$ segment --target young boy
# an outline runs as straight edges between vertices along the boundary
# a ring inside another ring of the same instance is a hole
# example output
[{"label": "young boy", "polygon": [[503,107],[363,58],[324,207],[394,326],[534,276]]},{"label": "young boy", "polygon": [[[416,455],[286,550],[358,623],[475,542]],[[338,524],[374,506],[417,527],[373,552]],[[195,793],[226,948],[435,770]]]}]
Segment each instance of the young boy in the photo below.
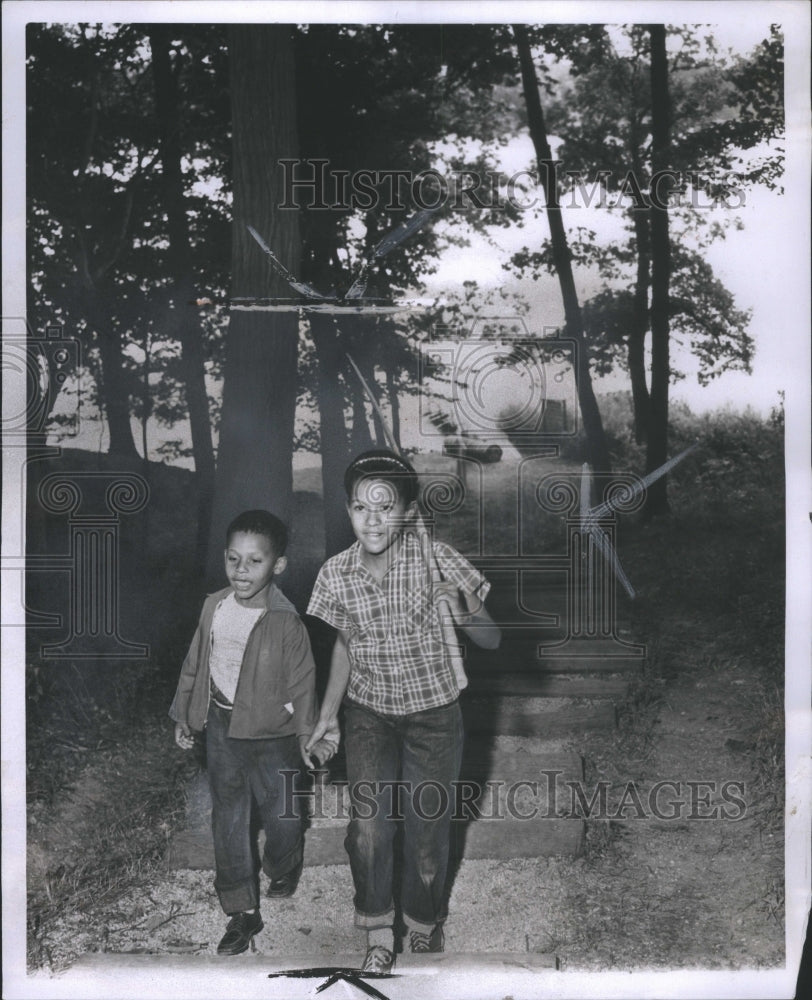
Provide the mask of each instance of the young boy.
[{"label": "young boy", "polygon": [[501,634],[482,606],[490,584],[457,551],[445,544],[433,541],[432,550],[444,582],[433,584],[416,531],[418,480],[413,467],[393,452],[375,451],[362,454],[349,465],[344,478],[349,515],[357,542],[325,563],[319,574],[307,610],[338,630],[327,689],[319,718],[307,748],[321,738],[338,741],[338,709],[344,699],[347,773],[352,806],[346,841],[355,888],[355,923],[368,932],[364,970],[387,973],[394,963],[393,842],[398,814],[404,819],[403,869],[401,904],[411,952],[442,951],[445,894],[453,794],[461,763],[463,732],[457,684],[442,638],[439,601],[448,602],[454,617],[477,644],[495,649]]},{"label": "young boy", "polygon": [[[175,742],[186,751],[194,746],[193,732],[206,731],[206,758],[212,801],[212,823],[216,870],[215,887],[223,910],[231,917],[216,952],[230,956],[245,952],[263,925],[258,906],[258,886],[250,838],[251,797],[257,800],[266,840],[261,864],[270,881],[268,896],[279,898],[294,894],[302,870],[303,842],[298,797],[286,803],[283,770],[300,771],[300,756],[309,768],[314,764],[304,746],[316,720],[315,669],[307,633],[293,606],[272,581],[286,568],[287,531],[284,524],[265,510],[251,510],[238,515],[226,530],[225,570],[230,586],[209,596],[205,601],[169,713],[175,724]],[[333,748],[323,741],[312,749],[320,763],[332,755]]]}]

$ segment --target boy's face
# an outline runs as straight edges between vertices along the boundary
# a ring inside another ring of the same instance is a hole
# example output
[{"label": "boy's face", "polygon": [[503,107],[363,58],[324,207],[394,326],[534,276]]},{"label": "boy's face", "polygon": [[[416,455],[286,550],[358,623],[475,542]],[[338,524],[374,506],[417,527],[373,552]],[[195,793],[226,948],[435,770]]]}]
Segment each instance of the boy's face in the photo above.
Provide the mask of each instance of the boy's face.
[{"label": "boy's face", "polygon": [[407,505],[392,484],[384,480],[371,478],[361,480],[355,484],[352,497],[347,506],[354,533],[364,550],[371,555],[382,555],[396,542],[412,505]]},{"label": "boy's face", "polygon": [[281,573],[286,565],[286,557],[276,557],[271,541],[264,535],[242,532],[235,532],[230,536],[225,553],[225,571],[238,603],[250,606],[264,606],[265,593],[274,575]]}]

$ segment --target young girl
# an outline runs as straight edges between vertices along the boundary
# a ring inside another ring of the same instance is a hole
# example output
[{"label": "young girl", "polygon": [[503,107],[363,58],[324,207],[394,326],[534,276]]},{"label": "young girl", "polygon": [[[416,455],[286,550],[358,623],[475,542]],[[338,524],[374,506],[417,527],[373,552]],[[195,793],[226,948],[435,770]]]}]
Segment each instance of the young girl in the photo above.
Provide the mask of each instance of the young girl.
[{"label": "young girl", "polygon": [[443,581],[433,585],[416,530],[418,479],[412,466],[391,451],[375,451],[362,454],[351,463],[345,474],[348,512],[357,542],[325,563],[317,579],[307,611],[338,629],[327,689],[319,718],[307,747],[315,746],[319,739],[338,740],[338,709],[344,703],[347,771],[352,807],[346,842],[355,888],[355,924],[368,932],[364,970],[389,972],[394,962],[393,843],[397,816],[404,820],[403,878],[400,902],[411,952],[442,951],[446,880],[454,783],[458,779],[462,755],[463,731],[457,684],[443,640],[438,602],[448,602],[454,618],[479,645],[496,648],[501,635],[482,605],[490,584],[452,547],[437,541],[431,547]]}]

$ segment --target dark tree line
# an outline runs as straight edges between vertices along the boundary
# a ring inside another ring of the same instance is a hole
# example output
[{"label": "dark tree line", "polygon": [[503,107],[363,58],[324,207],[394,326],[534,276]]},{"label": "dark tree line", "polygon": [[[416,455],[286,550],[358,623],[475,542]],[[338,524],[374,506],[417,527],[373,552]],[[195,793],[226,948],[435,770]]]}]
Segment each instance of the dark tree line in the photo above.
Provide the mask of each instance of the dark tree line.
[{"label": "dark tree line", "polygon": [[[201,501],[198,516],[201,563],[208,539],[208,573],[218,573],[222,532],[231,511],[262,505],[291,514],[295,405],[304,392],[318,403],[328,552],[345,542],[340,476],[348,455],[383,437],[345,359],[349,350],[398,427],[399,394],[410,390],[420,329],[412,330],[411,347],[391,320],[313,314],[304,328],[295,312],[224,311],[227,297],[291,296],[245,228],[254,224],[289,269],[323,292],[346,289],[353,266],[408,212],[382,199],[367,209],[310,210],[304,193],[295,208],[282,209],[280,161],[326,159],[331,171],[427,169],[438,165],[436,143],[456,141],[459,151],[442,161],[447,169],[469,164],[466,140],[496,144],[526,127],[530,130],[551,233],[550,243],[515,256],[518,270],[553,270],[560,281],[567,333],[580,344],[577,382],[590,462],[598,470],[612,467],[590,376],[620,362],[629,369],[638,438],[647,441],[649,470],[664,461],[668,447],[669,346],[672,327],[688,332],[708,375],[749,362],[746,320],[701,258],[701,246],[720,235],[709,227],[690,250],[678,237],[696,225],[690,214],[649,199],[629,209],[629,244],[600,249],[587,232],[565,230],[560,175],[551,161],[550,130],[563,140],[560,156],[593,180],[608,165],[613,184],[630,168],[643,190],[664,170],[696,166],[707,190],[720,193],[736,176],[741,184],[776,184],[780,173],[782,47],[776,31],[750,58],[727,63],[697,41],[697,32],[658,25],[628,28],[632,54],[619,56],[603,26],[401,26],[31,25],[28,34],[28,175],[30,315],[35,325],[59,319],[80,336],[99,405],[106,417],[110,452],[134,461],[133,413],[145,423],[150,414],[168,425],[188,417]],[[442,227],[428,227],[370,274],[370,294],[392,298],[415,286],[462,226],[447,212]],[[585,304],[575,294],[574,269],[597,268],[607,285]],[[471,209],[463,221],[475,227],[522,224],[515,212]],[[206,376],[224,379],[216,470],[211,434],[216,402],[207,392]],[[736,151],[771,141],[776,153],[735,172]],[[666,508],[665,482],[651,494],[651,510]],[[668,38],[682,32],[678,56],[669,56]],[[651,369],[645,372],[646,337],[651,344]],[[607,148],[607,129],[623,141]]]}]

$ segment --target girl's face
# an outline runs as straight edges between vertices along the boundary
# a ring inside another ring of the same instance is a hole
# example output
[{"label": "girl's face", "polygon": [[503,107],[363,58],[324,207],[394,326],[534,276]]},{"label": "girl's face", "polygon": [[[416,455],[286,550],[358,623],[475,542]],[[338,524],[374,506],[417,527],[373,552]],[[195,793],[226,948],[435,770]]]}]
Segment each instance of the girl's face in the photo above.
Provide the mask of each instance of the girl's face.
[{"label": "girl's face", "polygon": [[347,508],[354,533],[366,553],[373,556],[383,555],[395,544],[408,517],[409,507],[391,483],[381,479],[368,478],[357,481]]}]

